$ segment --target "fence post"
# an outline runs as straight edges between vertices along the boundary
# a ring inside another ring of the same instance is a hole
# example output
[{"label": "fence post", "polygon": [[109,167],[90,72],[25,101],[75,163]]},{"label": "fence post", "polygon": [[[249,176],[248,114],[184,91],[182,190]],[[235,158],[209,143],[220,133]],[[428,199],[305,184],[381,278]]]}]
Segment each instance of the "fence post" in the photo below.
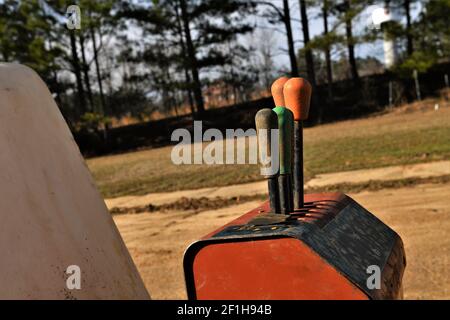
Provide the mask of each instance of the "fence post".
[{"label": "fence post", "polygon": [[413,73],[414,81],[415,81],[416,95],[418,100],[419,100],[420,102],[421,98],[420,86],[418,78],[418,73],[416,69],[415,69]]}]

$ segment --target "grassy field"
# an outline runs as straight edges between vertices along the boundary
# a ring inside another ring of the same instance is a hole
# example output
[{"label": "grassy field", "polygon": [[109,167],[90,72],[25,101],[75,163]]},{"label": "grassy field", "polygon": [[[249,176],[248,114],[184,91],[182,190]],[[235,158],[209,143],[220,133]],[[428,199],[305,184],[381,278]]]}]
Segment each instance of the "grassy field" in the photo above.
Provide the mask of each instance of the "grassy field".
[{"label": "grassy field", "polygon": [[[436,112],[433,108],[435,101],[429,100],[419,106],[405,106],[384,114],[363,119],[346,121],[305,129],[305,165],[306,179],[311,179],[315,174],[387,166],[450,159],[450,108],[448,104],[440,101],[441,108]],[[138,195],[154,192],[170,191],[228,185],[253,181],[261,179],[257,165],[174,165],[170,158],[172,146],[118,155],[88,159],[88,165],[101,191],[106,198],[128,195]]]}]

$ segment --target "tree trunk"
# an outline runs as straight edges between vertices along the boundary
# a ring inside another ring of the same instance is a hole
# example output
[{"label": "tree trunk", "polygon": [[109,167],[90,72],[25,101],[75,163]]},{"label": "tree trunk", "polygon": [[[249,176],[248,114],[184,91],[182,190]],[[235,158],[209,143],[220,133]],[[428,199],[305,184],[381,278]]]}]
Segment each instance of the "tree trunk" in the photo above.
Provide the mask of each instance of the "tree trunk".
[{"label": "tree trunk", "polygon": [[299,75],[297,62],[292,32],[290,13],[289,4],[288,0],[283,0],[283,7],[284,13],[283,18],[286,29],[288,45],[288,49],[291,67],[291,76],[294,77],[298,77]]},{"label": "tree trunk", "polygon": [[203,114],[205,110],[201,84],[199,76],[198,63],[194,46],[192,41],[186,2],[185,0],[180,0],[181,16],[183,23],[184,31],[186,40],[187,52],[189,58],[189,62],[192,75],[194,83],[194,89],[193,87],[194,96],[196,103],[197,110],[199,115]]},{"label": "tree trunk", "polygon": [[[328,98],[330,103],[331,103],[333,99],[332,86],[333,79],[332,70],[332,66],[330,48],[328,44],[325,50],[326,69],[327,75],[327,84]],[[324,36],[328,35],[328,0],[324,0],[323,6],[322,9],[323,18],[324,30]]]},{"label": "tree trunk", "polygon": [[56,97],[55,95],[55,100],[59,108],[61,108],[62,104],[61,97],[61,90],[58,79],[58,75],[56,70],[53,70],[52,72],[55,89]]},{"label": "tree trunk", "polygon": [[93,45],[94,59],[95,67],[96,71],[97,81],[99,89],[100,96],[101,108],[100,112],[101,114],[105,114],[106,108],[106,103],[104,94],[103,90],[103,86],[100,69],[98,55],[98,49],[96,41],[95,31],[93,26],[91,24],[90,29],[90,34]]},{"label": "tree trunk", "polygon": [[[58,78],[58,70],[55,68],[51,68],[51,74],[53,78],[53,84],[49,84],[49,87],[50,91],[55,93],[55,100],[59,108],[63,107],[62,106],[61,93],[61,87]],[[48,41],[49,51],[52,51],[54,48],[53,44],[51,40]]]},{"label": "tree trunk", "polygon": [[354,41],[352,33],[352,17],[349,17],[350,5],[350,1],[346,0],[347,9],[346,13],[345,22],[346,35],[349,59],[350,68],[352,79],[357,83],[359,83],[359,77],[357,69],[355,54],[354,49]]},{"label": "tree trunk", "polygon": [[185,80],[187,84],[189,87],[187,87],[187,95],[189,104],[191,111],[192,116],[195,120],[195,116],[196,112],[192,95],[192,91],[190,87],[191,82],[191,77],[188,69],[185,69]]},{"label": "tree trunk", "polygon": [[176,16],[177,22],[177,31],[179,34],[181,48],[181,52],[183,59],[183,66],[185,78],[186,88],[186,92],[188,99],[189,105],[191,110],[191,114],[194,119],[196,118],[195,116],[196,112],[192,95],[191,82],[191,76],[189,72],[188,64],[185,57],[186,57],[186,52],[187,52],[185,43],[183,35],[183,30],[181,20],[179,15],[178,6],[176,6],[175,9]]},{"label": "tree trunk", "polygon": [[307,70],[308,77],[310,82],[314,88],[316,84],[315,72],[314,67],[314,63],[312,51],[308,46],[309,42],[310,42],[309,29],[307,11],[305,0],[299,0],[300,12],[302,28],[305,48],[305,58]]},{"label": "tree trunk", "polygon": [[166,88],[170,109],[174,109],[175,111],[176,116],[178,116],[178,105],[179,103],[176,96],[177,90],[172,88],[174,88],[173,82],[169,66],[165,65],[164,67],[163,65],[163,71],[165,75],[165,79],[167,79],[168,80],[163,82],[165,83],[162,85]]},{"label": "tree trunk", "polygon": [[92,91],[90,82],[89,71],[89,66],[86,59],[85,48],[84,44],[85,40],[83,35],[80,31],[79,39],[81,51],[83,66],[83,72],[85,85],[87,92],[90,109],[91,112],[95,111],[94,108],[94,104]]},{"label": "tree trunk", "polygon": [[408,56],[411,56],[413,53],[413,38],[411,32],[411,19],[410,4],[410,0],[404,0],[404,4],[403,2],[406,18],[406,23],[407,43],[407,50]]},{"label": "tree trunk", "polygon": [[72,57],[72,64],[76,79],[77,89],[78,103],[75,103],[76,106],[78,104],[79,109],[82,114],[86,112],[86,108],[84,91],[82,83],[81,71],[80,64],[77,51],[76,40],[75,35],[75,31],[69,31]]}]

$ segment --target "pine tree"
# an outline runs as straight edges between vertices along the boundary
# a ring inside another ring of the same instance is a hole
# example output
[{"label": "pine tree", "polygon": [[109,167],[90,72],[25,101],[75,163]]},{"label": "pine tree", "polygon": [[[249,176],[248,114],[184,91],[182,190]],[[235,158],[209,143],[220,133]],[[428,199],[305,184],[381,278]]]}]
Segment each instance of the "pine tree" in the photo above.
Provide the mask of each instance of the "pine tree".
[{"label": "pine tree", "polygon": [[305,0],[299,0],[300,12],[303,35],[303,38],[305,54],[305,58],[307,69],[308,79],[314,88],[316,84],[316,79],[314,67],[314,63],[313,54],[311,49],[309,45],[310,42],[309,27],[307,9],[307,5]]},{"label": "pine tree", "polygon": [[277,5],[270,1],[257,1],[256,3],[265,8],[268,7],[271,11],[264,12],[263,16],[267,18],[270,24],[277,24],[281,23],[284,25],[287,43],[289,59],[290,63],[290,75],[293,77],[298,77],[299,73],[297,60],[293,35],[291,21],[291,16],[289,2],[288,0],[283,0],[283,8],[281,9],[277,7]]}]

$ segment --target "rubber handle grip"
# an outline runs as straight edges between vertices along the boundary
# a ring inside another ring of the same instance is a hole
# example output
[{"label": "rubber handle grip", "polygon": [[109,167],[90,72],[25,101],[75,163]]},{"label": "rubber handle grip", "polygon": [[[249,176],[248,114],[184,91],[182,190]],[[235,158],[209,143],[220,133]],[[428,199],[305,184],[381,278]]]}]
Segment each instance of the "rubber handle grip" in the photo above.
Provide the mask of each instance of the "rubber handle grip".
[{"label": "rubber handle grip", "polygon": [[290,79],[287,77],[281,77],[276,80],[273,83],[271,87],[271,93],[274,101],[275,107],[284,107],[285,105],[284,93],[283,92],[285,83]]},{"label": "rubber handle grip", "polygon": [[310,84],[307,80],[303,78],[298,77],[289,79],[284,85],[283,93],[284,95],[284,101],[287,108],[291,110],[294,115],[294,120],[297,121],[306,120],[308,117],[310,105],[311,96],[312,88]]},{"label": "rubber handle grip", "polygon": [[[258,111],[255,117],[255,122],[257,131],[257,135],[259,150],[259,162],[262,168],[270,168],[273,160],[272,159],[269,163],[266,159],[262,159],[264,153],[264,157],[269,157],[270,160],[272,155],[271,149],[272,143],[272,134],[271,129],[278,129],[278,117],[275,111],[269,108],[265,108]],[[266,177],[272,177],[277,175],[278,170],[275,172],[265,174]]]}]

